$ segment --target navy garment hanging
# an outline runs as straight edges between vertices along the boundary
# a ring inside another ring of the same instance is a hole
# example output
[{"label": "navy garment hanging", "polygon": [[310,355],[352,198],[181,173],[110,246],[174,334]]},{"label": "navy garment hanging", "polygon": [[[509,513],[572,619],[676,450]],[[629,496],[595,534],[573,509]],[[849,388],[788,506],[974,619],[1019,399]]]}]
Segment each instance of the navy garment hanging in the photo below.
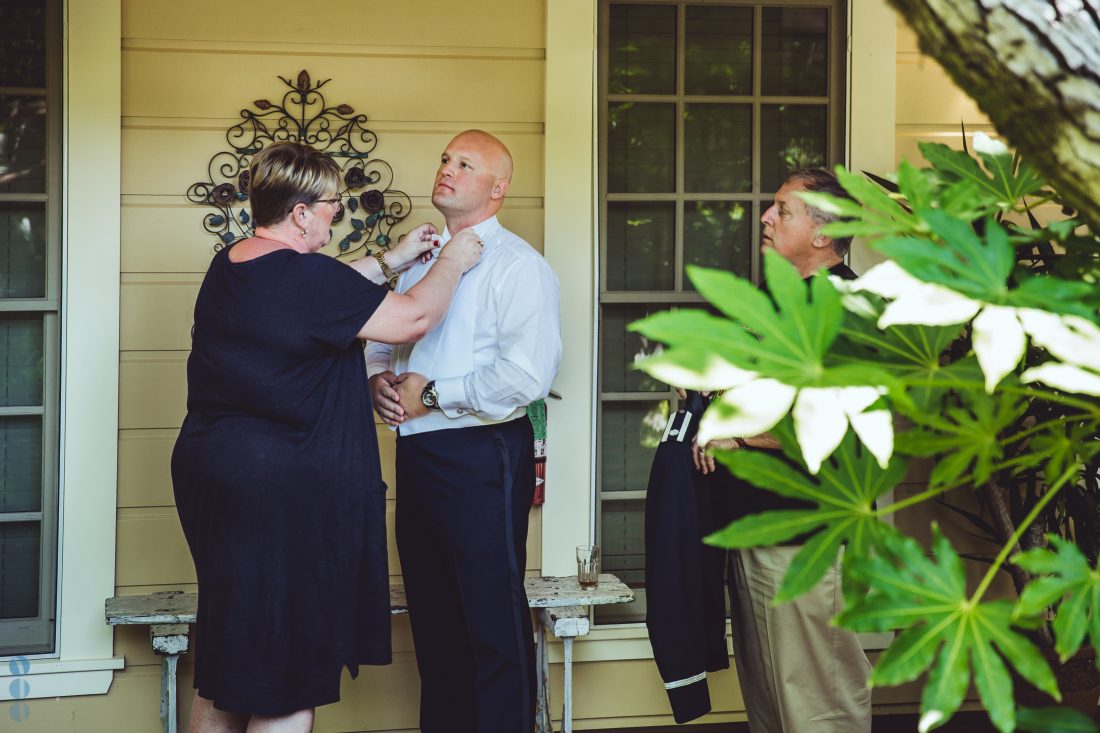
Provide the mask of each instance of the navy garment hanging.
[{"label": "navy garment hanging", "polygon": [[647,624],[654,657],[666,689],[676,723],[684,723],[705,715],[712,709],[705,674],[730,667],[725,635],[725,600],[724,579],[727,551],[702,544],[702,538],[725,525],[729,501],[719,493],[730,491],[728,486],[720,486],[715,474],[703,475],[694,468],[691,453],[692,440],[708,400],[695,392],[688,392],[678,411],[671,416],[653,460],[647,493],[645,525]]}]

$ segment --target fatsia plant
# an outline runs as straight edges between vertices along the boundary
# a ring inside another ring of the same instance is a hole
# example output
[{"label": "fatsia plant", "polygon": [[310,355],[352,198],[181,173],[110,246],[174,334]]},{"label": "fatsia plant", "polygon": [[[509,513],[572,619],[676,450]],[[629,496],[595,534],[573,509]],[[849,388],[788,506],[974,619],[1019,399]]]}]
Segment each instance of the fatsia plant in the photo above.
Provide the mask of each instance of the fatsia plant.
[{"label": "fatsia plant", "polygon": [[[886,187],[839,167],[836,175],[855,201],[814,193],[800,194],[808,203],[841,218],[823,229],[828,235],[858,235],[887,259],[851,282],[818,273],[807,286],[793,266],[769,250],[763,261],[768,293],[729,273],[691,267],[690,280],[720,315],[686,308],[656,314],[630,327],[667,346],[639,368],[673,385],[721,391],[700,422],[699,441],[771,432],[783,446],[783,456],[749,451],[718,454],[732,473],[764,489],[810,502],[813,508],[766,512],[742,518],[707,540],[731,548],[779,544],[799,535],[807,538],[783,581],[779,600],[793,599],[816,584],[842,544],[846,608],[836,622],[856,631],[895,631],[894,641],[878,660],[871,683],[896,686],[925,674],[920,731],[938,728],[958,710],[972,682],[997,730],[1097,730],[1086,716],[1062,708],[1028,709],[1015,705],[1013,676],[1061,700],[1045,646],[1064,662],[1088,641],[1100,646],[1100,569],[1095,550],[1069,540],[1096,537],[1096,518],[1068,514],[1066,496],[1095,490],[1100,451],[1100,294],[1097,238],[1070,218],[1040,226],[1035,209],[1057,205],[1057,196],[1036,172],[988,137],[978,134],[975,155],[936,144],[921,145],[927,169],[904,163]],[[954,492],[976,492],[996,516],[1000,546],[979,583],[967,587],[960,552],[935,528],[932,548],[924,548],[884,519]],[[903,477],[909,457],[931,457],[935,461],[926,489],[895,503],[875,503]],[[1003,486],[1025,474],[1042,479],[1028,502],[1007,506]],[[1003,570],[1011,571],[1021,593],[1017,600],[989,597],[994,578]],[[1044,529],[1062,530],[1047,539]]]}]

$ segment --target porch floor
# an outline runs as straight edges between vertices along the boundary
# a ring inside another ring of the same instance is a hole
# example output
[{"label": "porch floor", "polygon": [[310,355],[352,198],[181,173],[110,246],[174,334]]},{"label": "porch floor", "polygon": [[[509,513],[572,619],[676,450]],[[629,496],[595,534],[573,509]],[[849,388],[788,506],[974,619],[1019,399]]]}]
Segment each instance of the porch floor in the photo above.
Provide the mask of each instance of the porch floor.
[{"label": "porch floor", "polygon": [[[663,727],[620,729],[603,729],[589,733],[748,733],[749,729],[747,723],[728,723],[724,724],[692,725]],[[937,733],[996,733],[995,729],[990,725],[984,712],[963,712],[956,715],[947,725],[937,729]],[[915,733],[917,729],[918,715],[888,714],[873,717],[872,733]]]}]

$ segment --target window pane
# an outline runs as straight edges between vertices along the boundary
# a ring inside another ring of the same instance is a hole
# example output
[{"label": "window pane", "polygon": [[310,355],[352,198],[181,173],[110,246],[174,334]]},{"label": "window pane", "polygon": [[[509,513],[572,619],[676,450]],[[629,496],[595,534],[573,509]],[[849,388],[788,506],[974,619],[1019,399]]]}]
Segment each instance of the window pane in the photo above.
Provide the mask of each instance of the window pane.
[{"label": "window pane", "polygon": [[[689,201],[684,204],[685,227],[684,232],[685,267],[689,264],[732,271],[742,277],[751,277],[752,238],[751,204],[725,201]],[[694,290],[685,270],[684,290]]]},{"label": "window pane", "polygon": [[0,87],[44,87],[46,83],[45,50],[45,0],[4,0],[0,26]]},{"label": "window pane", "polygon": [[46,192],[45,172],[46,148],[46,99],[42,96],[0,95],[0,193]]},{"label": "window pane", "polygon": [[639,360],[654,353],[657,345],[640,334],[628,331],[627,326],[632,322],[667,308],[667,305],[603,305],[600,328],[602,347],[601,373],[602,377],[601,392],[637,392],[668,391],[668,386],[645,373],[631,367]]},{"label": "window pane", "polygon": [[636,590],[636,600],[632,603],[597,607],[598,623],[630,622],[644,620],[644,596],[645,562],[644,528],[645,520],[645,500],[630,500],[624,501],[612,500],[602,502],[599,541],[601,551],[603,572],[611,573]]},{"label": "window pane", "polygon": [[675,186],[675,108],[673,104],[657,103],[634,103],[609,104],[608,118],[607,171],[609,193],[673,192]]},{"label": "window pane", "polygon": [[824,8],[795,8],[765,7],[762,16],[762,86],[764,95],[803,96],[827,96],[828,90],[828,10]]},{"label": "window pane", "polygon": [[674,286],[675,206],[671,203],[608,202],[607,207],[607,260],[602,264],[607,274],[607,289],[612,291],[635,290],[671,290]]},{"label": "window pane", "polygon": [[43,362],[44,356],[43,317],[40,313],[0,315],[0,406],[38,406],[43,404]]},{"label": "window pane", "polygon": [[827,158],[827,108],[823,105],[762,105],[761,112],[762,139],[761,144],[761,186],[763,191],[772,192],[776,191],[790,172],[798,168],[825,166]]},{"label": "window pane", "polygon": [[691,5],[686,8],[686,42],[685,94],[711,94],[746,95],[752,92],[753,9],[741,7],[712,7]]},{"label": "window pane", "polygon": [[38,613],[39,587],[40,524],[36,522],[0,523],[0,619],[35,617]]},{"label": "window pane", "polygon": [[684,130],[684,191],[694,193],[717,192],[751,192],[752,178],[752,105],[724,104],[684,104],[685,125]]},{"label": "window pane", "polygon": [[676,8],[672,6],[632,5],[611,5],[609,21],[609,93],[658,94],[670,94],[675,92],[676,55]]},{"label": "window pane", "polygon": [[602,407],[601,434],[601,486],[603,492],[629,490],[646,490],[653,455],[663,433],[669,413],[669,402],[665,400],[657,402],[629,402],[617,403],[605,402]]},{"label": "window pane", "polygon": [[41,510],[42,482],[42,424],[40,416],[12,416],[0,418],[0,512],[24,512]]},{"label": "window pane", "polygon": [[35,298],[44,297],[46,289],[47,243],[45,204],[33,203],[0,202],[0,298]]}]

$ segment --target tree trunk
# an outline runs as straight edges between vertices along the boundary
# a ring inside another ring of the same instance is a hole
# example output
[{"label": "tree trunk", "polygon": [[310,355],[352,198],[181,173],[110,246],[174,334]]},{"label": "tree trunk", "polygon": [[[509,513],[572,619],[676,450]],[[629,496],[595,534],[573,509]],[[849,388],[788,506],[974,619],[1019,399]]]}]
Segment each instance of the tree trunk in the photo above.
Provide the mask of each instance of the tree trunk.
[{"label": "tree trunk", "polygon": [[1050,181],[1094,231],[1100,231],[1100,4],[1095,0],[888,0],[918,35],[922,51],[936,59],[960,87],[971,96],[1003,135],[1040,172]]}]

